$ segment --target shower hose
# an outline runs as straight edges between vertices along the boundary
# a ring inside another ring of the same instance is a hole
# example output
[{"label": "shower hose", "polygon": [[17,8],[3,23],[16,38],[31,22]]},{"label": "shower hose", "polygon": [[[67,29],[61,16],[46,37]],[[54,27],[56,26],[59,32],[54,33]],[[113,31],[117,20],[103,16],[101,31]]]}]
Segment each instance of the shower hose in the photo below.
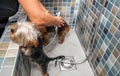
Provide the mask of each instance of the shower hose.
[{"label": "shower hose", "polygon": [[[88,57],[86,57],[83,61],[79,62],[67,62],[62,60],[58,60],[56,61],[60,63],[71,64],[81,64],[88,60]],[[53,42],[57,36],[58,31],[58,27],[55,27],[55,34],[53,38],[47,46],[45,46],[45,48],[49,47]],[[61,16],[62,14],[63,13],[59,12],[55,14],[58,16]]]}]

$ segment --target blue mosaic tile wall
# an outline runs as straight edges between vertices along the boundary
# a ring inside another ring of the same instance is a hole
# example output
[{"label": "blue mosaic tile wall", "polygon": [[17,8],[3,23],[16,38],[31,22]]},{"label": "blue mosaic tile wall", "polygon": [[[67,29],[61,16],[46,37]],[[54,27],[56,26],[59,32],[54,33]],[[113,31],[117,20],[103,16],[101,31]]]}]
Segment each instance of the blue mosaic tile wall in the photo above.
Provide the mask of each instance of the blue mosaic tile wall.
[{"label": "blue mosaic tile wall", "polygon": [[89,52],[90,53],[89,62],[92,68],[95,75],[96,76],[120,76],[120,0],[80,0],[79,8],[77,17],[76,26],[76,31],[78,35],[80,41],[85,50],[85,53]]},{"label": "blue mosaic tile wall", "polygon": [[41,1],[46,8],[53,14],[55,15],[58,11],[61,11],[63,14],[63,19],[72,27],[70,28],[74,28],[74,26],[76,19],[78,9],[79,1],[80,0],[41,0]]}]

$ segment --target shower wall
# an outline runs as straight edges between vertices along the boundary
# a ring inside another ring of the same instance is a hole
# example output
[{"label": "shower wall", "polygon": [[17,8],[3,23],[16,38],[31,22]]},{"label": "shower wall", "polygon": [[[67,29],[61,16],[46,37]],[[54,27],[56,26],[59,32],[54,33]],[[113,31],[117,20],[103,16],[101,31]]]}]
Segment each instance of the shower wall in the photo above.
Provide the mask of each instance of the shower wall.
[{"label": "shower wall", "polygon": [[78,9],[79,1],[80,0],[41,0],[41,1],[46,8],[53,14],[55,15],[58,11],[61,11],[63,14],[63,19],[72,27],[70,28],[74,28],[74,26],[76,19]]},{"label": "shower wall", "polygon": [[120,0],[80,0],[79,3],[80,3],[79,6],[76,22],[76,32],[80,41],[80,42],[84,48],[86,55],[90,54],[89,61],[91,68],[92,68],[95,75],[96,76],[120,76]]},{"label": "shower wall", "polygon": [[120,76],[120,24],[120,0],[41,0],[41,1],[46,8],[53,14],[54,14],[55,16],[56,12],[61,11],[63,14],[63,18],[73,29],[76,25],[76,32],[81,43],[85,51],[86,55],[90,54],[89,61],[90,64],[95,76]]}]

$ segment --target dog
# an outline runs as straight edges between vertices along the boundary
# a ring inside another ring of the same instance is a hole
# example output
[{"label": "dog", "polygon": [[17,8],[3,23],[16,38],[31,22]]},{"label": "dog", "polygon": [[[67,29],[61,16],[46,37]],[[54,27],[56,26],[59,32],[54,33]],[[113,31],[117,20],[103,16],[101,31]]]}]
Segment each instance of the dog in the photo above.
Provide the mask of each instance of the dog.
[{"label": "dog", "polygon": [[36,29],[35,25],[29,22],[21,22],[23,23],[19,23],[10,25],[11,33],[11,37],[12,41],[13,41],[18,44],[19,44],[20,48],[20,49],[25,55],[30,57],[30,59],[38,64],[39,64],[40,70],[43,76],[49,76],[48,71],[47,73],[47,68],[50,61],[59,59],[63,59],[66,57],[62,55],[55,57],[48,57],[45,53],[43,49],[43,41],[40,36],[39,33],[40,32]]},{"label": "dog", "polygon": [[[54,26],[42,26],[44,27],[40,28],[39,29],[41,33],[41,35],[43,42],[43,43],[45,46],[49,44],[50,40],[49,34],[51,33],[55,33],[55,31],[56,31]],[[58,27],[58,31],[57,32],[59,42],[61,45],[64,41],[66,35],[70,30],[70,28],[68,24],[64,21],[64,26],[60,27]]]}]

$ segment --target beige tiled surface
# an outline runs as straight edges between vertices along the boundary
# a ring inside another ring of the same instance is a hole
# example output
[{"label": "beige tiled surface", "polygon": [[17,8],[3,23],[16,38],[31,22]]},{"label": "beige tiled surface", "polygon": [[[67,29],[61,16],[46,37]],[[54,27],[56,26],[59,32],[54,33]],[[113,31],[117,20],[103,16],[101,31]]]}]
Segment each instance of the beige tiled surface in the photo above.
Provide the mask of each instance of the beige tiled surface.
[{"label": "beige tiled surface", "polygon": [[0,40],[0,76],[12,76],[13,71],[15,63],[17,57],[18,51],[19,46],[11,41],[10,36],[10,32],[8,28],[6,28]]},{"label": "beige tiled surface", "polygon": [[[48,56],[52,57],[60,55],[71,56],[73,56],[76,62],[81,62],[86,58],[83,50],[77,37],[77,35],[76,35],[74,30],[71,30],[67,36],[64,43],[62,44],[52,45],[55,47],[50,49],[52,50],[51,51],[47,51]],[[94,76],[94,75],[89,65],[88,61],[85,62],[81,64],[77,65],[77,70],[71,70],[61,71],[59,65],[59,63],[55,68],[54,62],[55,61],[51,62],[50,62],[48,67],[48,71],[50,76]],[[40,72],[37,67],[37,66],[33,64],[32,66],[31,75],[32,76],[41,76]]]}]

